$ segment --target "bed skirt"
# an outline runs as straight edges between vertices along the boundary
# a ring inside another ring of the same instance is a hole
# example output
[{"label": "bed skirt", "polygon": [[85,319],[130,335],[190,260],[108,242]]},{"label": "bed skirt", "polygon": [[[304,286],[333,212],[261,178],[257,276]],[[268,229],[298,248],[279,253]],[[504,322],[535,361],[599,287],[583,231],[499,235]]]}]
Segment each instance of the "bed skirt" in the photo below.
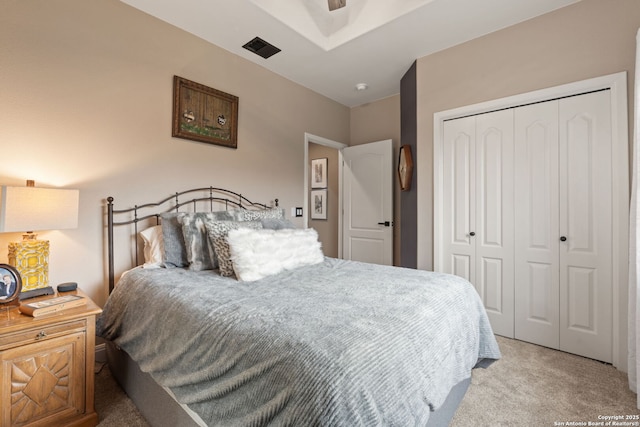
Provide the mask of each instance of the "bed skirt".
[{"label": "bed skirt", "polygon": [[[106,347],[108,366],[116,380],[136,406],[148,423],[153,427],[170,427],[181,426],[188,427],[207,426],[200,417],[185,405],[177,402],[171,392],[154,381],[150,375],[141,371],[139,367],[126,352],[120,349],[110,341],[106,341]],[[432,413],[426,427],[445,427],[449,425],[472,380],[468,378],[460,382],[452,388],[443,405],[436,411]]]}]

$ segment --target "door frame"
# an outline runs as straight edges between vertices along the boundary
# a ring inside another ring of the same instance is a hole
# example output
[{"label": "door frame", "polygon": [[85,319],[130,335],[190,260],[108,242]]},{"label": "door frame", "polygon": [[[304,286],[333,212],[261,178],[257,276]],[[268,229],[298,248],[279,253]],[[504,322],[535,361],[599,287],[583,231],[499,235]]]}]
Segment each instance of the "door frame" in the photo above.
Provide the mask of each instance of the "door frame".
[{"label": "door frame", "polygon": [[342,225],[343,221],[342,214],[343,195],[342,182],[342,177],[343,173],[342,168],[343,160],[342,149],[349,145],[305,132],[304,135],[304,169],[303,192],[303,228],[308,228],[308,224],[309,196],[310,192],[309,181],[309,143],[312,143],[325,146],[338,150],[338,186],[339,190],[338,199],[338,258],[342,258]]},{"label": "door frame", "polygon": [[612,273],[613,285],[612,293],[613,307],[613,328],[612,332],[613,350],[613,366],[622,371],[627,373],[627,316],[628,274],[629,180],[629,149],[627,91],[627,71],[612,74],[517,95],[434,113],[433,159],[433,187],[434,271],[442,271],[442,252],[443,194],[442,189],[443,175],[442,152],[444,122],[448,120],[559,98],[576,95],[597,90],[610,90],[611,98],[612,152],[612,163],[618,171],[613,177],[613,187],[619,190],[613,192],[612,220],[614,225],[612,229],[613,245]]}]

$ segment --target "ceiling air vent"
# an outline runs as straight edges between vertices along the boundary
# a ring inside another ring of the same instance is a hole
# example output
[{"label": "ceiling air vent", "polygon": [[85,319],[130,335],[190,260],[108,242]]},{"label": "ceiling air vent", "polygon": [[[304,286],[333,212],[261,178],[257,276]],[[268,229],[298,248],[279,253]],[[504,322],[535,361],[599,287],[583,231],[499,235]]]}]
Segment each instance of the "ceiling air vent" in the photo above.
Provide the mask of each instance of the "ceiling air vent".
[{"label": "ceiling air vent", "polygon": [[277,53],[282,50],[274,46],[258,37],[256,37],[250,41],[242,47],[266,59]]}]

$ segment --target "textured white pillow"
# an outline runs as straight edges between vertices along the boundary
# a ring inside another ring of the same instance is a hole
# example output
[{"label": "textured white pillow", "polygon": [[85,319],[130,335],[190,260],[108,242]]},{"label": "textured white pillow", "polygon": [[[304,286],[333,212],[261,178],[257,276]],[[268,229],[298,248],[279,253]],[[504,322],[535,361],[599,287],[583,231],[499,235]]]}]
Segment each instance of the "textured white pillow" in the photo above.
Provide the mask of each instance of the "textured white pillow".
[{"label": "textured white pillow", "polygon": [[253,281],[288,270],[294,269],[302,266],[321,263],[324,259],[317,233],[314,229],[289,229],[277,230],[263,229],[259,230],[245,229],[229,230],[227,238],[234,270],[237,278],[242,281]]},{"label": "textured white pillow", "polygon": [[163,264],[164,244],[162,227],[159,225],[145,229],[139,233],[144,243],[144,250],[143,250],[145,262],[143,265],[144,268],[160,268]]}]

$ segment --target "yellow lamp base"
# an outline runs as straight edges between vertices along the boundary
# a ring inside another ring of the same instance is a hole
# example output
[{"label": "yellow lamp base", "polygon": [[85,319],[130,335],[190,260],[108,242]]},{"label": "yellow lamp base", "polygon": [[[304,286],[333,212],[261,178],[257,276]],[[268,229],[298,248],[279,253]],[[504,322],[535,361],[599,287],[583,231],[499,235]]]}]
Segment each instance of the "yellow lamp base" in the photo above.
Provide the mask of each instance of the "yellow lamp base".
[{"label": "yellow lamp base", "polygon": [[9,242],[8,253],[9,264],[15,267],[21,275],[23,292],[49,287],[48,267],[49,253],[49,241],[45,240],[32,240],[25,240],[18,242]]}]

